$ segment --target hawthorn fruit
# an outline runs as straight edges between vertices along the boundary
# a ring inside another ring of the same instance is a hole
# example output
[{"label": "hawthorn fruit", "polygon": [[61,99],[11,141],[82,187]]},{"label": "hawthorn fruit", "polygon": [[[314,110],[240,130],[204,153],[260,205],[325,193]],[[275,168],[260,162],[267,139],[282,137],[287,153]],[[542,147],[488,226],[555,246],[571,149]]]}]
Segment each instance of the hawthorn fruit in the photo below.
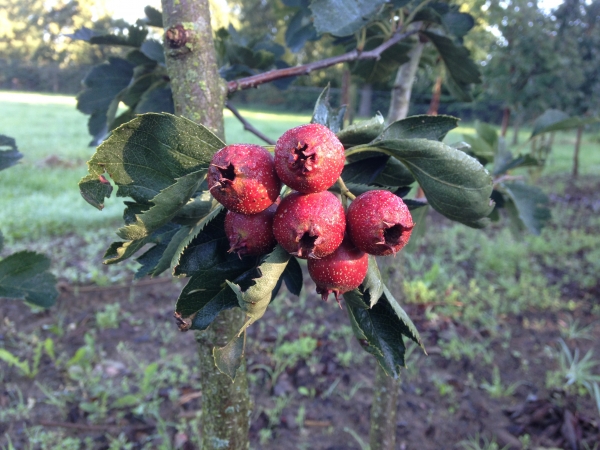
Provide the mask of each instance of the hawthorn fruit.
[{"label": "hawthorn fruit", "polygon": [[344,147],[334,133],[324,125],[314,123],[300,126],[286,131],[278,140],[275,147],[275,165],[277,173],[282,182],[291,188],[302,193],[314,193],[326,190],[334,184],[339,177],[343,169],[345,161]]},{"label": "hawthorn fruit", "polygon": [[228,210],[243,214],[255,214],[265,210],[277,200],[281,187],[281,183],[276,173],[272,155],[263,147],[251,144],[234,144],[225,147],[215,153],[209,166],[207,179],[209,189],[214,198]]},{"label": "hawthorn fruit", "polygon": [[375,190],[365,192],[357,197],[348,208],[347,215],[348,233],[353,243],[361,250],[372,255],[383,256],[397,253],[407,244],[414,226],[410,212],[408,208],[401,198],[386,190]]}]

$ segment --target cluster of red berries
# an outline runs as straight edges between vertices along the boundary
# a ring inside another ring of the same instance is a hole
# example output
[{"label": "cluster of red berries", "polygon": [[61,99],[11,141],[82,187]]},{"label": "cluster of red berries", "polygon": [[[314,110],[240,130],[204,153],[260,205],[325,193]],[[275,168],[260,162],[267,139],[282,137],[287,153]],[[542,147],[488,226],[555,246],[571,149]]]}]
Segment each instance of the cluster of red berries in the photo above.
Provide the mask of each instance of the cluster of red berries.
[{"label": "cluster of red berries", "polygon": [[[413,228],[412,218],[407,207],[399,197],[386,190],[368,191],[354,199],[346,212],[339,198],[328,190],[339,178],[345,163],[344,147],[333,132],[323,125],[309,124],[291,129],[284,133],[276,143],[274,157],[263,147],[250,144],[229,145],[215,153],[208,171],[208,184],[211,194],[228,210],[225,220],[225,229],[230,245],[230,252],[237,252],[239,256],[267,254],[278,243],[290,254],[308,261],[309,274],[317,286],[317,291],[325,300],[333,291],[339,303],[339,295],[357,288],[364,280],[368,267],[368,254],[383,255],[395,254],[407,243]],[[282,182],[294,191],[280,200]]]}]

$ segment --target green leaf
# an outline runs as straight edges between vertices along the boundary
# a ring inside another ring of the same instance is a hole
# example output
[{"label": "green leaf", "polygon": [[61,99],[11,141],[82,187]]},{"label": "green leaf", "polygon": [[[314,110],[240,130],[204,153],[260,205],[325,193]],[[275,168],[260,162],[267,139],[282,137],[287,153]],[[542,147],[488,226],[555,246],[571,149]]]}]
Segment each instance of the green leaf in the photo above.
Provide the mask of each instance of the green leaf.
[{"label": "green leaf", "polygon": [[344,294],[351,324],[355,335],[365,350],[374,355],[381,366],[387,374],[395,378],[399,377],[399,369],[405,365],[404,357],[405,347],[402,335],[406,336],[414,340],[421,346],[420,339],[415,327],[397,302],[391,295],[385,286],[383,297],[385,301],[380,301],[371,308],[364,308],[356,305],[356,299],[348,300],[356,295],[356,291]]},{"label": "green leaf", "polygon": [[309,7],[314,15],[314,26],[319,34],[329,33],[335,36],[348,36],[353,34],[364,26],[378,13],[380,9],[386,2],[386,0],[313,0]]},{"label": "green leaf", "polygon": [[144,11],[147,19],[146,21],[146,25],[156,27],[163,28],[162,12],[155,8],[151,6],[145,6]]},{"label": "green leaf", "polygon": [[135,25],[130,25],[127,30],[127,34],[119,35],[95,35],[90,37],[88,41],[92,44],[101,45],[112,45],[136,47],[140,47],[148,34],[148,30],[146,28]]},{"label": "green leaf", "polygon": [[0,297],[22,299],[29,303],[42,307],[48,308],[55,303],[58,293],[55,287],[56,283],[56,278],[48,270],[50,266],[50,259],[44,255],[38,253],[27,251],[23,251],[12,254],[0,261]]},{"label": "green leaf", "polygon": [[287,46],[293,53],[297,53],[303,48],[307,41],[315,40],[317,37],[317,32],[312,22],[310,15],[310,10],[306,8],[300,8],[296,13],[289,21],[285,34],[285,41]]},{"label": "green leaf", "polygon": [[174,253],[171,263],[174,276],[189,276],[202,269],[214,255],[225,254],[228,249],[228,243],[224,228],[224,220],[225,214],[220,204],[215,204],[210,212],[196,223],[193,227],[189,228],[187,235],[183,237]]},{"label": "green leaf", "polygon": [[463,101],[470,101],[471,98],[465,87],[471,84],[477,84],[481,83],[480,71],[474,61],[470,57],[469,52],[465,47],[455,44],[450,38],[428,31],[421,31],[420,33],[428,38],[436,48],[442,59],[446,68],[447,73],[446,80],[447,85],[457,99]]},{"label": "green leaf", "polygon": [[344,115],[347,107],[344,105],[338,109],[331,108],[329,101],[330,86],[328,85],[322,92],[317,100],[311,120],[311,123],[317,123],[326,126],[336,133],[342,128]]},{"label": "green leaf", "polygon": [[16,164],[24,156],[18,151],[15,139],[4,135],[0,135],[0,170],[3,170],[12,166]]},{"label": "green leaf", "polygon": [[151,234],[140,239],[125,242],[121,241],[113,242],[105,252],[103,264],[115,264],[131,257],[139,250],[140,250],[147,244],[159,242],[160,238],[159,237],[163,234],[171,231],[179,226],[172,224],[167,224],[162,227]]},{"label": "green leaf", "polygon": [[284,271],[282,276],[286,286],[289,292],[294,295],[299,296],[303,285],[303,275],[302,270],[296,258],[290,258],[290,259]]},{"label": "green leaf", "polygon": [[135,108],[135,114],[158,113],[165,113],[174,114],[174,105],[171,88],[169,87],[167,83],[159,82],[154,85],[146,91],[144,92]]},{"label": "green leaf", "polygon": [[474,157],[478,160],[483,164],[487,164],[489,162],[494,160],[496,152],[486,141],[477,136],[463,135],[463,140],[468,144],[469,148],[464,150],[467,154]]},{"label": "green leaf", "polygon": [[[174,228],[162,234],[155,240],[156,244],[135,260],[142,266],[135,274],[135,279],[141,278],[147,275],[155,276],[170,267],[170,257],[166,266],[157,272],[158,265],[163,258],[163,256],[171,244],[172,241],[176,235],[182,233],[181,229]],[[184,233],[187,230],[183,230]]]},{"label": "green leaf", "polygon": [[362,291],[368,299],[371,309],[378,301],[383,293],[384,284],[377,263],[375,256],[369,254],[368,259],[369,259],[368,270],[365,278],[360,287]]},{"label": "green leaf", "polygon": [[[185,226],[180,228],[172,238],[168,240],[168,244],[162,253],[158,261],[149,275],[155,277],[171,267],[171,263],[181,242],[188,236],[190,228]],[[163,241],[158,244],[163,244]]]},{"label": "green leaf", "polygon": [[[388,156],[375,153],[376,156],[359,160],[345,165],[342,172],[341,176],[346,184],[350,183],[368,185],[374,182],[377,177],[384,169],[390,157]],[[409,176],[413,177],[409,172]]]},{"label": "green leaf", "polygon": [[219,348],[213,348],[213,355],[216,367],[224,374],[228,376],[234,381],[238,369],[241,367],[243,359],[246,333],[245,332],[240,336],[235,336],[226,346]]},{"label": "green leaf", "polygon": [[112,408],[118,409],[121,408],[128,408],[139,405],[142,400],[137,396],[132,394],[128,394],[119,398],[112,403]]},{"label": "green leaf", "polygon": [[415,179],[412,173],[408,170],[406,166],[396,159],[390,158],[385,165],[382,171],[378,174],[374,181],[377,184],[383,186],[407,186],[414,183]]},{"label": "green leaf", "polygon": [[194,193],[198,190],[206,175],[206,170],[200,170],[186,175],[180,178],[176,179],[175,183],[161,191],[156,197],[150,201],[154,204],[151,208],[136,216],[136,222],[123,227],[117,231],[118,236],[123,239],[130,240],[142,239],[172,220],[175,216],[188,202]]},{"label": "green leaf", "polygon": [[128,196],[141,203],[148,203],[163,190],[172,185],[176,179],[195,172],[207,169],[213,154],[225,144],[208,129],[187,119],[167,114],[157,114],[151,113],[140,116],[116,129],[112,134],[98,149],[88,164],[89,175],[81,180],[80,185],[81,194],[86,201],[99,209],[103,207],[104,199],[110,195],[110,185],[103,180],[103,172],[107,172],[118,187],[117,195],[124,197]]},{"label": "green leaf", "polygon": [[271,299],[271,293],[275,288],[291,257],[289,254],[278,245],[266,258],[259,268],[260,276],[254,280],[255,284],[244,290],[238,285],[227,281],[228,285],[236,294],[240,308],[245,312],[249,319],[240,331],[240,333],[257,320],[263,316]]},{"label": "green leaf", "polygon": [[177,301],[175,310],[183,319],[191,318],[191,328],[203,330],[207,328],[220,311],[239,306],[235,293],[229,288],[226,280],[233,280],[243,287],[247,287],[251,284],[251,280],[258,275],[254,266],[257,261],[253,258],[247,258],[241,259],[231,254],[223,253],[204,264],[201,270],[196,271],[182,291]]},{"label": "green leaf", "polygon": [[[371,83],[376,84],[387,83],[391,77],[392,79],[397,71],[399,66],[409,61],[410,57],[408,55],[413,45],[406,42],[400,42],[383,51],[377,59],[360,60],[355,62],[351,67],[351,73],[356,76],[362,78],[365,83]],[[366,51],[374,49],[384,43],[387,38],[383,36],[378,35],[367,38],[364,49]]]},{"label": "green leaf", "polygon": [[407,139],[420,138],[441,141],[445,138],[446,134],[451,130],[457,127],[459,119],[455,117],[444,115],[431,116],[429,115],[416,115],[391,123],[376,140]]},{"label": "green leaf", "polygon": [[375,139],[384,130],[384,117],[378,112],[375,117],[367,120],[356,122],[350,125],[337,133],[338,138],[346,148],[351,146],[365,144]]},{"label": "green leaf", "polygon": [[474,27],[475,23],[473,16],[467,13],[463,13],[452,11],[442,16],[442,23],[449,33],[460,39],[463,37]]},{"label": "green leaf", "polygon": [[[549,200],[546,194],[538,187],[519,182],[504,182],[499,185],[507,194],[514,204],[517,214],[510,210],[512,220],[516,220],[518,229],[527,229],[531,234],[539,235],[542,229],[550,218],[551,214],[549,207]],[[504,208],[510,209],[508,203]]]},{"label": "green leaf", "polygon": [[409,207],[414,225],[409,241],[402,251],[409,253],[413,253],[417,250],[421,240],[425,236],[426,228],[426,216],[429,210],[428,205],[426,204],[422,204],[417,207],[413,207],[405,201]]},{"label": "green leaf", "polygon": [[532,133],[530,139],[543,133],[575,129],[585,125],[600,122],[600,117],[569,117],[567,114],[559,110],[551,109],[546,111],[534,121]]},{"label": "green leaf", "polygon": [[476,121],[475,125],[475,129],[478,137],[487,143],[490,148],[495,149],[497,148],[499,139],[498,134],[495,127],[489,124],[480,121]]},{"label": "green leaf", "polygon": [[133,76],[133,72],[134,66],[125,59],[112,57],[108,62],[93,67],[90,72],[83,81],[84,88],[77,96],[77,109],[86,114],[92,114],[96,112],[101,112],[105,115],[110,104],[119,93],[128,86]]},{"label": "green leaf", "polygon": [[377,150],[395,157],[410,170],[426,194],[429,204],[437,211],[451,219],[473,227],[480,227],[485,226],[485,219],[493,209],[493,202],[489,199],[492,191],[492,179],[489,173],[478,161],[461,151],[440,142],[424,139],[378,140],[368,145],[355,147],[348,153],[369,150]]},{"label": "green leaf", "polygon": [[497,151],[494,160],[494,165],[491,173],[495,176],[503,174],[510,170],[520,167],[535,166],[539,166],[539,161],[529,154],[523,155],[519,155],[514,159],[512,153],[507,147],[504,138],[500,137],[498,141]]}]

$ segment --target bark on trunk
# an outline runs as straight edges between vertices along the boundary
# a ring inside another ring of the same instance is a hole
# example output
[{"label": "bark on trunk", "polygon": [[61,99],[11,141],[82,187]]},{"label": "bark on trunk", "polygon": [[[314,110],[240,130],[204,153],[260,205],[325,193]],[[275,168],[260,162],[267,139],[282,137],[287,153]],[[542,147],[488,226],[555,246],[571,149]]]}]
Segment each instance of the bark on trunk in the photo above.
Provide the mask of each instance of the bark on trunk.
[{"label": "bark on trunk", "polygon": [[520,120],[519,118],[515,118],[513,128],[513,134],[512,145],[518,145],[519,141]]},{"label": "bark on trunk", "polygon": [[503,115],[501,131],[501,135],[504,139],[506,136],[510,120],[510,108],[506,107],[505,107],[503,111]]},{"label": "bark on trunk", "polygon": [[573,169],[572,174],[573,178],[577,178],[579,171],[579,157],[580,147],[582,139],[583,130],[583,126],[579,126],[577,130],[577,134],[574,151],[573,162]]},{"label": "bark on trunk", "polygon": [[425,43],[417,42],[409,53],[410,60],[399,68],[392,90],[390,108],[388,114],[388,124],[404,118],[407,116],[410,103],[411,93],[419,63]]},{"label": "bark on trunk", "polygon": [[219,76],[214,49],[208,0],[162,0],[163,20],[165,31],[165,49],[167,69],[170,77],[176,114],[206,126],[220,136],[224,136],[223,107],[227,90],[226,85]]},{"label": "bark on trunk", "polygon": [[[171,83],[176,114],[204,125],[224,139],[223,109],[226,95],[226,85],[219,77],[213,43],[208,0],[162,0],[163,16],[165,31],[165,49],[167,68]],[[196,334],[200,359],[198,368],[202,384],[202,448],[235,450],[248,449],[249,414],[250,408],[245,363],[239,371],[233,384],[229,378],[218,371],[214,364],[212,347],[225,345],[239,330],[243,322],[243,314],[239,308],[222,312],[207,330]]]},{"label": "bark on trunk", "polygon": [[371,117],[372,97],[373,92],[371,84],[364,84],[360,91],[360,104],[358,114],[358,116],[363,117]]},{"label": "bark on trunk", "polygon": [[395,450],[396,446],[396,417],[399,381],[386,375],[378,364],[376,371],[375,388],[371,410],[370,423],[370,450]]},{"label": "bark on trunk", "polygon": [[442,78],[441,76],[437,76],[432,92],[432,97],[429,108],[427,114],[430,115],[438,115],[441,94]]}]

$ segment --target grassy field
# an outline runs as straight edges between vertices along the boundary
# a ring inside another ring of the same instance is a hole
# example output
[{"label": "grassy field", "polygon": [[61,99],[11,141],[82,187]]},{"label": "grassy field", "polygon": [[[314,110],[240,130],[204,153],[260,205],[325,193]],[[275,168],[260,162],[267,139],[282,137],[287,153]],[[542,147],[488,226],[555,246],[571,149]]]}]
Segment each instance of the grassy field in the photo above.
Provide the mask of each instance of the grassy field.
[{"label": "grassy field", "polygon": [[[560,434],[562,421],[570,420],[582,435],[580,448],[598,449],[600,392],[594,397],[591,386],[600,379],[600,357],[592,351],[600,338],[600,282],[600,203],[595,193],[600,189],[600,154],[595,135],[586,135],[581,156],[581,180],[569,179],[574,133],[560,133],[540,185],[551,197],[552,219],[539,236],[513,237],[504,220],[480,231],[450,222],[433,213],[427,217],[427,234],[410,255],[405,252],[382,263],[382,273],[415,322],[430,356],[426,357],[410,346],[401,383],[397,438],[407,448],[488,450],[519,441],[523,448],[568,448]],[[76,111],[72,97],[0,92],[0,112],[3,118],[0,133],[15,137],[24,158],[19,166],[0,172],[0,229],[9,239],[8,251],[32,247],[53,257],[52,269],[62,282],[94,285],[64,292],[54,309],[45,313],[16,302],[0,302],[0,347],[16,357],[20,365],[0,363],[0,431],[0,448],[177,448],[185,437],[191,449],[197,447],[201,384],[194,372],[195,350],[191,334],[179,334],[172,322],[173,305],[182,284],[127,284],[124,289],[114,284],[129,280],[136,263],[105,267],[101,265],[102,252],[114,237],[114,223],[121,215],[121,204],[113,199],[101,213],[80,199],[77,184],[94,149],[87,147],[86,117]],[[374,360],[359,348],[343,311],[333,301],[322,302],[307,281],[300,299],[281,293],[261,321],[250,328],[247,349],[250,384],[254,403],[252,449],[359,448],[357,441],[368,436],[368,409],[372,400]],[[244,112],[246,117],[275,140],[287,128],[309,121],[307,116]],[[544,416],[547,429],[524,422],[512,423],[513,442],[497,431],[509,429],[505,411],[532,405],[552,409],[554,416]],[[260,142],[228,114],[226,122],[228,142]],[[449,143],[475,130],[467,124],[449,134]],[[480,432],[495,445],[481,446]],[[47,425],[48,416],[67,426]],[[527,138],[528,130],[522,130],[521,142]]]},{"label": "grassy field", "polygon": [[[122,202],[115,198],[109,199],[102,213],[88,206],[78,193],[77,183],[86,173],[85,163],[95,150],[87,145],[90,139],[86,126],[87,117],[76,111],[74,97],[44,94],[0,92],[0,114],[3,118],[0,133],[14,137],[24,157],[20,165],[0,174],[0,210],[10,212],[3,215],[1,226],[2,231],[9,242],[21,239],[101,230],[118,220],[122,211]],[[271,138],[277,139],[285,130],[308,121],[309,116],[243,111],[244,116]],[[556,144],[547,165],[546,173],[561,173],[570,171],[575,133],[559,133],[556,139]],[[600,152],[594,150],[599,144],[593,141],[594,136],[586,134],[581,152],[581,171],[583,175],[600,173]],[[262,143],[257,137],[245,131],[239,122],[227,110],[225,115],[227,143],[239,142]],[[462,134],[474,134],[473,126],[466,124],[451,132],[446,140],[452,142],[460,140]],[[521,142],[526,142],[528,130],[522,130]],[[517,151],[527,151],[526,145],[522,145]]]}]

